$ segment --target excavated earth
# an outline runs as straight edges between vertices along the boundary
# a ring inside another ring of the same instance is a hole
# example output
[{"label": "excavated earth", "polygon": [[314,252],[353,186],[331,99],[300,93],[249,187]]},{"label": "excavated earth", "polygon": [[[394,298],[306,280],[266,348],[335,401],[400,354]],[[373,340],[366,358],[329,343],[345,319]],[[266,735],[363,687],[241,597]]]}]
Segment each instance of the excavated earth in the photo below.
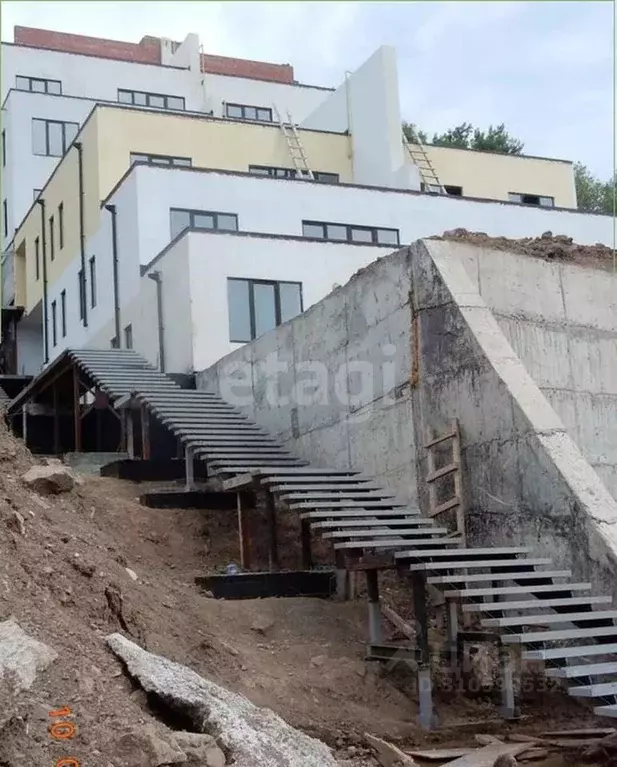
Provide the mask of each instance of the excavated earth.
[{"label": "excavated earth", "polygon": [[[6,679],[0,681],[0,766],[5,767],[50,767],[71,756],[85,767],[118,767],[114,752],[120,735],[140,725],[179,728],[170,713],[153,709],[106,646],[105,637],[117,631],[149,651],[186,665],[200,675],[275,711],[292,725],[329,743],[344,766],[365,767],[377,765],[364,743],[365,731],[407,745],[472,744],[474,733],[530,732],[591,723],[589,709],[569,701],[561,692],[547,689],[525,696],[522,721],[506,727],[496,715],[495,703],[486,696],[471,698],[444,688],[435,695],[442,726],[438,733],[426,734],[416,727],[417,708],[412,675],[400,669],[390,673],[364,661],[366,613],[363,597],[343,603],[311,599],[215,600],[196,589],[194,577],[223,568],[237,557],[236,515],[228,511],[152,510],[137,502],[143,485],[86,475],[69,493],[43,496],[25,486],[21,476],[38,462],[0,421],[0,622],[12,618],[31,636],[52,648],[58,656],[36,679],[31,689],[9,696]],[[70,707],[77,730],[71,741],[50,738],[49,710]],[[409,594],[392,576],[384,584],[385,599],[408,618]],[[296,530],[282,526],[282,546],[297,547]]]}]

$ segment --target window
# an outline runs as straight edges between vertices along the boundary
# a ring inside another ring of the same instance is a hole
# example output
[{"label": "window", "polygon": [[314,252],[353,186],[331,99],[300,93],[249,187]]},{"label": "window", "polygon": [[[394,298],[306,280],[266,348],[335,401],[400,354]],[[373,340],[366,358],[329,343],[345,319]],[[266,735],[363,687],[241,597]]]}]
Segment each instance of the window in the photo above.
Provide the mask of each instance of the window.
[{"label": "window", "polygon": [[233,119],[240,119],[256,121],[272,122],[272,110],[268,108],[234,104],[227,103],[226,105],[226,117]]},{"label": "window", "polygon": [[42,189],[34,189],[33,192],[33,200],[36,201],[36,200],[42,191]]},{"label": "window", "polygon": [[90,289],[90,298],[91,308],[94,308],[97,304],[97,297],[96,274],[96,257],[92,256],[89,260],[89,267]]},{"label": "window", "polygon": [[463,196],[463,188],[460,186],[444,185],[444,188],[447,194],[453,196]]},{"label": "window", "polygon": [[[276,167],[274,166],[263,166],[249,165],[249,173],[256,175],[263,175],[276,178],[283,178],[292,179],[298,176],[296,169]],[[339,175],[337,174],[317,171],[313,171],[314,180],[326,183],[339,183]]]},{"label": "window", "polygon": [[303,221],[303,236],[315,239],[377,245],[399,245],[399,230],[395,229],[381,228],[343,224]]},{"label": "window", "polygon": [[133,346],[132,325],[130,324],[124,328],[125,348],[132,350]]},{"label": "window", "polygon": [[60,203],[58,209],[58,220],[59,242],[59,248],[63,250],[64,244],[64,220],[63,211],[64,213],[63,203]]},{"label": "window", "polygon": [[6,131],[2,130],[1,136],[2,148],[2,167],[6,167]]},{"label": "window", "polygon": [[52,215],[49,219],[50,243],[50,256],[52,262],[55,258],[55,248],[54,225],[54,216]]},{"label": "window", "polygon": [[53,346],[57,346],[57,303],[54,299],[51,304],[52,322],[52,342]]},{"label": "window", "polygon": [[181,97],[120,89],[118,89],[118,102],[131,105],[173,110],[185,110],[185,99]]},{"label": "window", "polygon": [[33,152],[36,155],[49,156],[63,156],[77,134],[79,127],[78,123],[32,118],[32,132]]},{"label": "window", "polygon": [[301,283],[228,278],[228,296],[230,341],[234,343],[243,343],[248,342],[292,318],[303,311]]},{"label": "window", "polygon": [[60,295],[61,299],[61,326],[62,338],[66,337],[67,330],[66,329],[66,290],[62,290]]},{"label": "window", "polygon": [[8,237],[8,202],[4,198],[2,207],[3,209],[3,233],[4,237]]},{"label": "window", "polygon": [[171,240],[187,228],[227,231],[238,231],[238,217],[236,214],[183,209],[170,209],[170,216]]},{"label": "window", "polygon": [[39,237],[35,237],[35,276],[36,280],[40,280],[40,242]]},{"label": "window", "polygon": [[79,300],[80,316],[80,320],[83,320],[85,315],[85,297],[84,274],[83,269],[80,269],[78,273],[78,290]]},{"label": "window", "polygon": [[187,167],[191,167],[192,163],[191,158],[176,157],[161,155],[156,155],[136,153],[130,153],[130,160],[131,164],[138,162],[142,162],[154,165],[170,166]]},{"label": "window", "polygon": [[22,76],[17,75],[16,78],[16,88],[20,90],[57,95],[61,95],[62,91],[62,86],[61,81],[41,78]]},{"label": "window", "polygon": [[554,197],[533,195],[529,194],[513,193],[508,193],[509,201],[512,202],[543,207],[554,207]]}]

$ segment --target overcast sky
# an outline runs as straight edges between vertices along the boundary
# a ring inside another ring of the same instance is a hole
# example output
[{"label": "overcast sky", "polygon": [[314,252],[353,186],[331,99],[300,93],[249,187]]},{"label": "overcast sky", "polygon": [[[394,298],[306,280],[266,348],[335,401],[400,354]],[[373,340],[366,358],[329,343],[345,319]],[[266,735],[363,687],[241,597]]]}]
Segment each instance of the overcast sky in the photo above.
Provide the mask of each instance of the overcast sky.
[{"label": "overcast sky", "polygon": [[613,3],[588,0],[569,2],[466,2],[459,0],[448,2],[216,2],[30,2],[2,0],[2,39],[12,41],[14,24],[138,42],[145,34],[182,40],[189,31],[199,33],[205,52],[292,64],[298,81],[320,85],[339,85],[346,70],[356,69],[379,45],[388,44],[397,49],[401,105],[404,118],[432,133],[466,121],[482,127],[502,122],[525,143],[525,153],[583,161],[596,174],[607,180],[614,165],[614,72]]}]

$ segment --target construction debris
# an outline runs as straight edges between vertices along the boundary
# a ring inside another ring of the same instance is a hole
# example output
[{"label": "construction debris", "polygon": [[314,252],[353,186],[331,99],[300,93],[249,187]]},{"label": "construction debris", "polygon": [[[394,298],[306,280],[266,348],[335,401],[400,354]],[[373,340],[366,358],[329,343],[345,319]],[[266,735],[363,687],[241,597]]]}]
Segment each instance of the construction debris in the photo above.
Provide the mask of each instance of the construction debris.
[{"label": "construction debris", "polygon": [[0,623],[0,680],[3,686],[8,686],[12,688],[13,693],[18,693],[31,687],[40,673],[56,660],[57,654],[53,649],[26,634],[14,620],[8,620]]},{"label": "construction debris", "polygon": [[513,744],[495,743],[479,749],[448,764],[447,767],[506,767],[510,764],[516,765],[516,761],[512,762],[504,761],[498,762],[503,757],[514,757],[523,752],[529,747],[524,744]]},{"label": "construction debris", "polygon": [[445,748],[429,750],[406,750],[405,753],[420,760],[429,761],[442,761],[458,759],[479,750],[474,748],[462,748]]},{"label": "construction debris", "polygon": [[372,735],[365,733],[365,739],[368,745],[374,749],[376,757],[382,767],[417,767],[415,760],[396,746],[384,740]]},{"label": "construction debris", "polygon": [[69,468],[55,464],[50,466],[34,466],[27,471],[22,477],[24,484],[31,489],[43,495],[49,495],[62,493],[71,491],[75,484],[75,477]]}]

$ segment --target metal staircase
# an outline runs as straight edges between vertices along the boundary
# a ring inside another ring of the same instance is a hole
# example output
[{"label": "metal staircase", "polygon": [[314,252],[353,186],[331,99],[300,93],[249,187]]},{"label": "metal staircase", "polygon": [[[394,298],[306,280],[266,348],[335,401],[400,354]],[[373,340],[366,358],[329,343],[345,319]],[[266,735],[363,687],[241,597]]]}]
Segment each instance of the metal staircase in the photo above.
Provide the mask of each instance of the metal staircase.
[{"label": "metal staircase", "polygon": [[284,122],[278,109],[274,103],[272,106],[273,112],[279,124],[282,133],[287,143],[292,160],[297,174],[296,178],[314,180],[314,175],[309,165],[298,131],[297,126],[293,120],[290,111],[287,112],[287,123]]},{"label": "metal staircase", "polygon": [[[399,502],[373,479],[353,470],[317,468],[295,457],[237,409],[212,392],[182,389],[131,350],[77,350],[64,353],[113,400],[118,409],[138,406],[168,428],[184,446],[188,467],[194,455],[207,462],[208,471],[219,476],[225,489],[234,492],[246,487],[261,488],[271,500],[273,519],[275,502],[300,516],[302,523],[302,548],[305,567],[311,567],[311,533],[332,541],[338,569],[366,571],[372,644],[388,658],[396,654],[381,643],[377,572],[391,567],[408,574],[413,590],[415,615],[418,626],[417,653],[422,718],[428,727],[431,721],[429,654],[425,588],[430,585],[442,590],[448,606],[450,647],[460,652],[461,621],[479,620],[481,629],[498,638],[503,654],[504,679],[511,679],[512,667],[508,649],[520,645],[525,659],[545,662],[548,676],[565,680],[573,697],[597,700],[596,714],[617,719],[617,610],[606,609],[611,597],[590,595],[591,583],[570,582],[571,571],[554,567],[550,558],[533,556],[527,547],[458,547],[461,542],[415,507]],[[512,685],[506,683],[504,703],[506,713],[514,714]]]},{"label": "metal staircase", "polygon": [[438,176],[414,125],[410,126],[412,133],[412,140],[410,141],[403,130],[402,135],[403,143],[413,164],[417,165],[424,188],[423,191],[432,193],[443,194],[447,194],[446,190],[439,180]]}]

